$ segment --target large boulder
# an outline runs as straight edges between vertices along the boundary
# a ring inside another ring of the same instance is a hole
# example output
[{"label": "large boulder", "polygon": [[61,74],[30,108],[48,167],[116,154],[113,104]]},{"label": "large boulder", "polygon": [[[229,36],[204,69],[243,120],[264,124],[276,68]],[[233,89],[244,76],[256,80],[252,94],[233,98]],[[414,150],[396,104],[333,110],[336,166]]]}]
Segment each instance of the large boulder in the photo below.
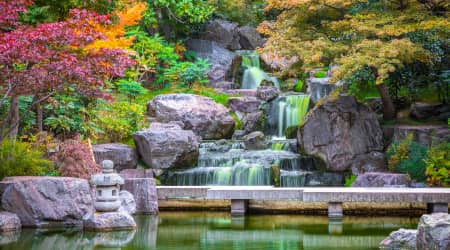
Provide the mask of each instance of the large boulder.
[{"label": "large boulder", "polygon": [[151,178],[132,178],[130,179],[125,179],[125,183],[122,188],[132,194],[134,198],[136,205],[136,213],[151,214],[158,213],[158,199],[155,179]]},{"label": "large boulder", "polygon": [[228,109],[222,105],[207,97],[189,94],[169,94],[157,96],[147,104],[148,115],[155,117],[160,122],[180,121],[183,125],[183,129],[191,130],[203,139],[222,139],[231,138],[234,131],[235,122]]},{"label": "large boulder", "polygon": [[255,112],[260,110],[260,106],[262,103],[262,101],[255,97],[248,96],[244,96],[242,97],[230,97],[227,102],[227,105],[232,111],[237,112],[241,112],[248,113]]},{"label": "large boulder", "polygon": [[197,136],[190,130],[183,130],[178,124],[172,123],[167,124],[163,123],[152,123],[148,129],[136,132],[133,136],[138,152],[144,162],[151,168],[156,169],[179,168],[187,168],[192,166],[196,163],[199,153],[199,141]]},{"label": "large boulder", "polygon": [[16,214],[8,212],[3,212],[5,211],[1,212],[0,213],[0,233],[14,231],[20,230],[21,228],[21,223],[19,218]]},{"label": "large boulder", "polygon": [[251,26],[243,26],[238,29],[239,37],[240,37],[239,41],[242,48],[242,49],[247,50],[255,50],[256,48],[261,47],[264,45],[265,41],[255,28]]},{"label": "large boulder", "polygon": [[417,240],[417,248],[421,250],[450,250],[450,214],[446,213],[436,213],[429,215],[423,215],[420,220],[418,227]]},{"label": "large boulder", "polygon": [[354,183],[353,182],[352,187],[408,187],[411,182],[411,178],[406,174],[383,173],[379,172],[369,172],[358,176]]},{"label": "large boulder", "polygon": [[304,125],[299,128],[297,139],[302,150],[307,154],[312,155],[322,162],[321,167],[331,171],[346,171],[350,169],[355,160],[359,156],[369,155],[374,152],[382,152],[384,147],[383,132],[380,126],[375,113],[363,104],[357,101],[355,97],[341,95],[335,98],[328,97],[322,104],[317,106],[311,110],[305,120]]},{"label": "large boulder", "polygon": [[91,190],[87,180],[67,177],[6,177],[0,184],[0,189],[2,192],[2,209],[16,214],[20,219],[23,226],[28,227],[38,227],[42,228],[57,227],[81,226],[84,217],[87,216],[93,212],[93,202],[91,194]]},{"label": "large boulder", "polygon": [[224,48],[232,50],[238,50],[242,48],[239,42],[238,24],[224,20],[220,19],[214,19],[206,24],[204,29],[199,35],[200,39],[205,40],[212,41],[216,42],[224,47]]},{"label": "large boulder", "polygon": [[95,161],[99,164],[104,160],[110,160],[114,162],[114,169],[118,172],[124,169],[131,169],[136,168],[137,164],[137,155],[135,149],[129,146],[124,144],[114,143],[104,144],[93,145],[92,147],[95,159]]},{"label": "large boulder", "polygon": [[136,224],[132,216],[128,212],[124,211],[119,211],[117,212],[94,213],[85,220],[84,221],[84,226],[85,230],[92,231],[106,231],[127,230],[131,230],[136,228]]},{"label": "large boulder", "polygon": [[198,57],[204,59],[208,59],[212,66],[207,73],[210,82],[217,82],[226,80],[230,79],[233,72],[232,66],[234,58],[238,56],[234,53],[226,49],[218,43],[211,41],[195,39],[191,39],[186,42],[186,47],[191,50],[195,52]]},{"label": "large boulder", "polygon": [[417,230],[405,229],[402,228],[397,231],[392,232],[389,236],[382,241],[379,245],[380,249],[393,249],[412,250],[416,250],[416,242]]}]

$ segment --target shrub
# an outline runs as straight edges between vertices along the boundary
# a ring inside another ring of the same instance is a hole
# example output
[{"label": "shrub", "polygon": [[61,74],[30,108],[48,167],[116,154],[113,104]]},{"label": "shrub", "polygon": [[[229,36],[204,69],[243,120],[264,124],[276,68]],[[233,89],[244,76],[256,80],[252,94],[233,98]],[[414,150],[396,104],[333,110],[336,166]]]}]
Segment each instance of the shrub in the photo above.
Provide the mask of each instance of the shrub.
[{"label": "shrub", "polygon": [[349,175],[351,176],[346,176],[345,181],[345,182],[344,186],[347,187],[351,187],[354,182],[356,181],[357,177],[356,175]]},{"label": "shrub", "polygon": [[44,152],[37,148],[32,147],[32,144],[24,142],[17,140],[10,140],[6,139],[1,142],[0,153],[0,179],[9,176],[29,176],[44,175],[53,171],[53,166],[52,162],[45,158],[45,152]]},{"label": "shrub", "polygon": [[141,83],[135,81],[124,79],[122,79],[117,82],[117,87],[119,92],[124,94],[127,95],[129,103],[130,103],[136,99],[136,97],[145,93],[149,90],[143,87]]},{"label": "shrub", "polygon": [[328,73],[325,71],[319,71],[315,73],[314,72],[314,77],[317,78],[323,78],[327,77]]},{"label": "shrub", "polygon": [[132,134],[142,128],[145,122],[144,114],[145,108],[143,105],[121,101],[118,101],[113,103],[106,103],[100,104],[96,112],[94,121],[97,125],[99,129],[96,135],[101,142],[124,142],[131,138]]},{"label": "shrub", "polygon": [[432,186],[439,186],[450,187],[450,142],[445,142],[432,147],[429,152],[428,158],[424,160],[426,164],[426,168],[427,182]]},{"label": "shrub", "polygon": [[296,85],[295,87],[295,91],[298,92],[302,92],[303,90],[304,83],[303,80],[298,80]]},{"label": "shrub", "polygon": [[96,164],[91,150],[89,145],[83,144],[79,138],[74,139],[69,139],[60,144],[59,151],[54,154],[51,158],[54,162],[62,176],[81,178],[85,179],[89,179],[91,175],[100,172],[100,167]]},{"label": "shrub", "polygon": [[388,159],[388,166],[391,172],[405,173],[409,174],[413,180],[418,181],[425,181],[426,177],[425,173],[426,167],[425,162],[422,160],[428,157],[428,148],[425,146],[413,141],[412,139],[412,135],[408,135],[406,138],[397,143],[394,143],[387,151]]}]

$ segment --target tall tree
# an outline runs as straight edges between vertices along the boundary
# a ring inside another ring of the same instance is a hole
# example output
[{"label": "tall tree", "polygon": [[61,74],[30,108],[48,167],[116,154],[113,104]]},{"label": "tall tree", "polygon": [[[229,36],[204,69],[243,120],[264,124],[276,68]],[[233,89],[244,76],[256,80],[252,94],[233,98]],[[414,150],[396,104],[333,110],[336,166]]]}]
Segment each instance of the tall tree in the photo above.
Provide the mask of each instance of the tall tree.
[{"label": "tall tree", "polygon": [[[36,26],[30,26],[14,24],[18,27],[12,31],[0,33],[0,83],[0,93],[5,97],[9,97],[14,104],[20,96],[30,95],[40,97],[34,103],[38,103],[57,93],[71,93],[75,92],[88,97],[110,98],[109,94],[105,93],[106,81],[123,75],[127,67],[131,66],[134,62],[129,57],[128,52],[123,49],[89,48],[96,40],[107,39],[98,29],[99,25],[107,25],[111,23],[108,16],[84,10],[71,10],[68,20],[57,22],[40,24]],[[18,129],[18,114],[17,105],[10,105],[9,117],[8,122],[3,123],[0,139],[4,139],[7,130],[10,136],[16,136]],[[2,0],[0,6],[7,6]],[[7,24],[11,23],[11,19],[7,19]],[[24,0],[23,4],[30,4]],[[9,129],[5,129],[9,125]]]},{"label": "tall tree", "polygon": [[383,102],[385,119],[395,119],[395,109],[387,87],[389,75],[405,66],[405,64],[419,62],[432,65],[436,56],[419,43],[413,42],[410,38],[411,34],[431,32],[445,40],[449,38],[449,26],[448,12],[449,6],[448,1],[422,0],[279,0],[268,0],[267,11],[276,10],[280,12],[277,20],[263,22],[259,27],[259,31],[271,37],[263,50],[275,52],[281,55],[299,58],[305,70],[320,66],[328,66],[331,62],[338,65],[333,73],[334,81],[347,79],[360,70],[369,69],[374,79]]}]

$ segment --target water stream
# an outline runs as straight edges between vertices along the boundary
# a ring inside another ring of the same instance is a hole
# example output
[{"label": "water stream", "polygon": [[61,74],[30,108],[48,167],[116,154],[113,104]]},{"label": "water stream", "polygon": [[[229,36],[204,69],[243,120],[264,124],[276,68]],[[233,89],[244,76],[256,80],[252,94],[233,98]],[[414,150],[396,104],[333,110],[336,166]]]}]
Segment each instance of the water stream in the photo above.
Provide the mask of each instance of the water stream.
[{"label": "water stream", "polygon": [[241,89],[255,89],[259,87],[264,80],[271,82],[279,89],[280,87],[279,83],[276,77],[269,76],[268,74],[261,69],[260,61],[260,57],[256,52],[252,51],[237,51],[236,53],[242,56],[242,66],[246,68],[244,72],[241,85]]},{"label": "water stream", "polygon": [[309,157],[302,156],[296,152],[296,140],[267,140],[265,150],[246,150],[242,141],[222,141],[210,141],[201,143],[200,148],[200,154],[197,166],[195,168],[178,171],[169,171],[163,181],[165,185],[195,186],[208,185],[239,185],[252,186],[271,185],[287,187],[300,186],[311,186],[338,185],[342,183],[343,177],[339,174],[326,175],[315,169],[313,159]]}]

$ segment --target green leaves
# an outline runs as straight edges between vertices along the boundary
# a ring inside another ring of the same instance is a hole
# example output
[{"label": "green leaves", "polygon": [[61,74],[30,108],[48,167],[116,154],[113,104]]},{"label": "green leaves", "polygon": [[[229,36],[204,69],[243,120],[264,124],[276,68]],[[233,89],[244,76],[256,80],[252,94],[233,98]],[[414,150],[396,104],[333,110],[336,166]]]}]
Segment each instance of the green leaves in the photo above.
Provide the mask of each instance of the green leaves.
[{"label": "green leaves", "polygon": [[128,96],[130,104],[136,97],[136,96],[141,95],[147,92],[148,90],[143,87],[141,83],[127,79],[122,79],[117,82],[118,91]]},{"label": "green leaves", "polygon": [[428,158],[424,160],[426,164],[426,169],[427,181],[430,185],[435,186],[439,186],[450,187],[450,142],[444,142],[434,146],[430,149]]}]

